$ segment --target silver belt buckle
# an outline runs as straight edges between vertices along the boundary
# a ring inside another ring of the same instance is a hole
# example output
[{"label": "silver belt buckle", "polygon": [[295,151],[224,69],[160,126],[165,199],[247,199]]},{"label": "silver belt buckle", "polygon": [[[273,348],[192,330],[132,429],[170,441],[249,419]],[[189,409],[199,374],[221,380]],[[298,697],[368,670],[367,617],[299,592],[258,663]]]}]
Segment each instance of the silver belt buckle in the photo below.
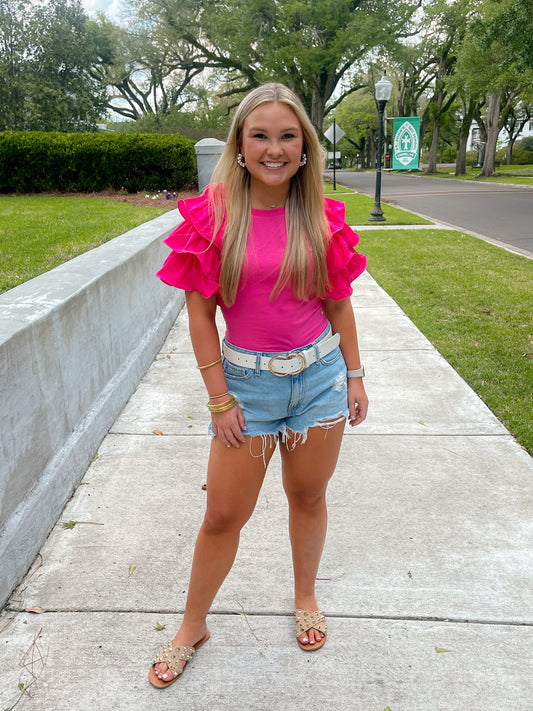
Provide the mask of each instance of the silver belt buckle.
[{"label": "silver belt buckle", "polygon": [[299,358],[301,362],[300,368],[289,374],[294,375],[301,373],[306,367],[306,363],[305,358],[301,353],[295,353],[287,355],[281,355],[272,357],[268,362],[268,370],[274,375],[278,377],[284,377],[290,373],[280,373],[273,370],[273,361],[278,360],[292,360],[295,358]]}]

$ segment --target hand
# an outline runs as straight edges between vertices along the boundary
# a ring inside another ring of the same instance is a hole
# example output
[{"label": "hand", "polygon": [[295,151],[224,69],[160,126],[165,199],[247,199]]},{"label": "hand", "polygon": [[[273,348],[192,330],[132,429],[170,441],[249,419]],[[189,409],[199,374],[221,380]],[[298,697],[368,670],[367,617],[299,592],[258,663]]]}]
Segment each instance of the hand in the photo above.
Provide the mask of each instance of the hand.
[{"label": "hand", "polygon": [[355,426],[364,421],[367,415],[368,407],[368,398],[366,394],[362,378],[348,378],[348,397],[349,419],[349,423],[351,427]]},{"label": "hand", "polygon": [[245,437],[242,431],[246,430],[245,418],[239,405],[236,405],[232,408],[224,412],[211,414],[212,428],[214,435],[219,438],[222,443],[228,447],[232,446],[239,448],[241,443],[245,443]]}]

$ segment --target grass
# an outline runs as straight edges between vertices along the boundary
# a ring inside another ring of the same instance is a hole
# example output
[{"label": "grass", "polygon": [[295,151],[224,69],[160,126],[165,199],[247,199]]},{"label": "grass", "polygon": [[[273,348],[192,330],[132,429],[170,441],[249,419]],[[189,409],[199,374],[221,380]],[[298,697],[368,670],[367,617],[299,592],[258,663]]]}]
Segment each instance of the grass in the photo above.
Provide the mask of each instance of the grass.
[{"label": "grass", "polygon": [[[346,206],[346,222],[351,225],[360,225],[367,224],[372,209],[374,205],[374,199],[365,195],[355,193],[347,188],[342,187],[338,187],[337,191],[333,190],[332,183],[325,183],[325,195],[344,202]],[[382,202],[381,206],[388,224],[404,225],[415,224],[432,224],[430,221],[399,208],[394,207]]]},{"label": "grass", "polygon": [[[466,175],[460,176],[455,176],[453,169],[446,170],[441,168],[437,173],[432,175],[438,177],[457,180],[476,180],[484,182],[491,182],[521,185],[533,185],[533,165],[502,165],[496,169],[496,175],[490,178],[482,177],[478,177],[481,169],[468,167]],[[414,174],[422,176],[426,174],[422,171]]]},{"label": "grass", "polygon": [[361,251],[368,257],[369,271],[380,285],[390,294],[437,349],[476,392],[528,452],[533,456],[533,261],[459,232],[427,229],[429,230],[361,231]]},{"label": "grass", "polygon": [[0,197],[0,293],[12,288],[69,260],[167,211],[166,210],[142,207],[107,199],[63,197]]}]

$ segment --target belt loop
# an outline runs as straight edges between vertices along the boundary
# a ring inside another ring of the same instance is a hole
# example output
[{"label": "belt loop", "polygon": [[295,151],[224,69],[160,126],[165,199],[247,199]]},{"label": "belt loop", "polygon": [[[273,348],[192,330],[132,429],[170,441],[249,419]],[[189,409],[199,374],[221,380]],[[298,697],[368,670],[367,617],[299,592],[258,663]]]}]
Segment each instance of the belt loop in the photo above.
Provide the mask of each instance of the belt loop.
[{"label": "belt loop", "polygon": [[313,346],[315,353],[316,362],[318,362],[320,359],[319,347],[319,343],[315,343]]},{"label": "belt loop", "polygon": [[256,363],[255,372],[256,376],[260,376],[261,370],[261,354],[257,353],[256,356]]}]

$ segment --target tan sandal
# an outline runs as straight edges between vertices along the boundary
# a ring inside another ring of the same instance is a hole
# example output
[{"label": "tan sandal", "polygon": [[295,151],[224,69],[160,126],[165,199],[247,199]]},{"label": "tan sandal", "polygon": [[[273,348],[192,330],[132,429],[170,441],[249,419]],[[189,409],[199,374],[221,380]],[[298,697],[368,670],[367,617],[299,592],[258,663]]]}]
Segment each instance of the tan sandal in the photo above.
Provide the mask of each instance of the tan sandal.
[{"label": "tan sandal", "polygon": [[[299,647],[306,651],[314,651],[320,648],[325,644],[327,636],[327,627],[324,614],[321,611],[309,612],[299,609],[294,612],[295,620],[295,633]],[[307,633],[311,629],[315,629],[325,634],[319,642],[303,644],[299,638],[303,633]]]},{"label": "tan sandal", "polygon": [[[187,664],[192,658],[198,648],[202,646],[210,637],[209,630],[204,637],[192,647],[186,646],[172,646],[171,641],[161,651],[152,664],[149,671],[149,680],[152,685],[158,688],[166,688],[176,681],[182,674]],[[165,662],[173,675],[172,679],[165,681],[161,679],[156,675],[154,665]],[[185,661],[184,666],[180,663]]]}]

